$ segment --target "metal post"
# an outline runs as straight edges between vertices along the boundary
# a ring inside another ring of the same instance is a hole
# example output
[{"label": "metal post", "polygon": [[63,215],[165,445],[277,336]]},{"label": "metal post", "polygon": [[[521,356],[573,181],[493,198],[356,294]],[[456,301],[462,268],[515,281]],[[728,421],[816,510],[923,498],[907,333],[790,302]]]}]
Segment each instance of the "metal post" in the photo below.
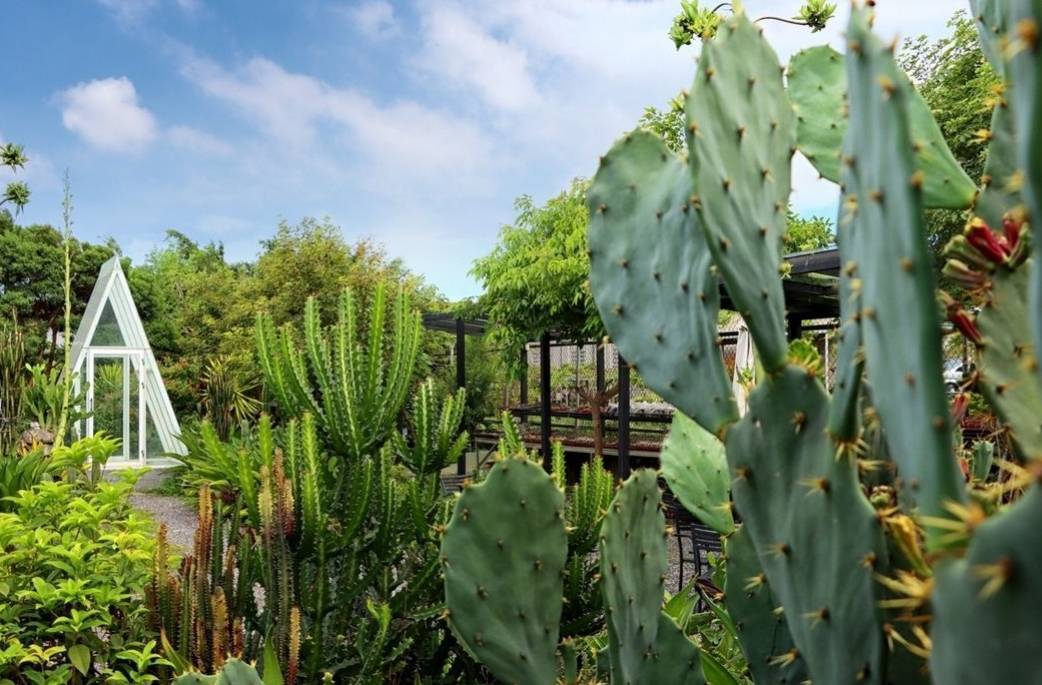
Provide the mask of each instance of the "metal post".
[{"label": "metal post", "polygon": [[[521,351],[521,364],[522,374],[520,380],[520,404],[523,409],[527,407],[529,401],[528,390],[528,349],[526,344]],[[528,425],[528,413],[522,412],[521,417],[521,421],[523,425]]]},{"label": "metal post", "polygon": [[599,394],[604,392],[605,388],[605,366],[604,349],[603,344],[598,343],[596,348],[595,373],[596,392]]},{"label": "metal post", "polygon": [[521,367],[524,371],[520,379],[520,403],[523,405],[527,404],[529,400],[528,373],[528,350],[526,344],[521,351]]},{"label": "metal post", "polygon": [[619,354],[618,359],[618,382],[619,386],[618,403],[618,449],[617,476],[623,480],[629,477],[631,470],[630,456],[629,452],[630,428],[630,369],[628,364]]},{"label": "metal post", "polygon": [[801,338],[803,331],[803,321],[801,316],[797,314],[789,314],[787,317],[787,331],[788,339],[790,342]]},{"label": "metal post", "polygon": [[544,332],[540,340],[540,401],[541,431],[541,445],[544,469],[548,472],[552,469],[551,443],[551,411],[550,336],[548,332]]},{"label": "metal post", "polygon": [[[464,389],[466,385],[465,352],[466,347],[465,340],[465,327],[463,318],[457,318],[455,322],[456,326],[456,339],[455,346],[456,368],[456,379],[457,389]],[[466,474],[467,470],[467,452],[465,451],[459,458],[457,464],[457,474],[462,476]]]}]

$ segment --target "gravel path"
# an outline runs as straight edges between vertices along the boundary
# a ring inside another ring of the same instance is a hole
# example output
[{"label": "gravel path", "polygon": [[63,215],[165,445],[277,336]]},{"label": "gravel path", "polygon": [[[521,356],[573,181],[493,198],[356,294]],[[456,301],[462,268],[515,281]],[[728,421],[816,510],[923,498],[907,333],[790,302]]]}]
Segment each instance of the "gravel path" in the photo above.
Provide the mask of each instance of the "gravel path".
[{"label": "gravel path", "polygon": [[183,553],[191,551],[197,526],[197,514],[194,508],[180,497],[157,494],[148,491],[156,487],[165,475],[159,470],[148,473],[136,484],[135,491],[131,495],[131,502],[134,507],[147,512],[153,516],[157,523],[166,523],[168,531],[168,539],[171,544],[180,548]]},{"label": "gravel path", "polygon": [[197,525],[197,515],[193,508],[178,497],[159,495],[149,493],[137,492],[132,494],[131,501],[134,507],[149,512],[158,523],[166,523],[168,531],[168,539],[171,544],[180,548],[184,552],[190,551],[193,545],[194,535]]},{"label": "gravel path", "polygon": [[[158,523],[166,523],[168,530],[168,538],[171,544],[178,546],[184,552],[188,552],[192,549],[197,522],[197,515],[195,509],[180,497],[155,494],[147,491],[156,487],[158,478],[149,473],[137,486],[136,491],[131,496],[131,501],[134,507],[150,513]],[[667,541],[668,566],[666,587],[671,592],[677,592],[679,563],[676,537],[672,534]],[[685,569],[686,581],[690,580],[691,575],[694,570],[690,564]]]}]

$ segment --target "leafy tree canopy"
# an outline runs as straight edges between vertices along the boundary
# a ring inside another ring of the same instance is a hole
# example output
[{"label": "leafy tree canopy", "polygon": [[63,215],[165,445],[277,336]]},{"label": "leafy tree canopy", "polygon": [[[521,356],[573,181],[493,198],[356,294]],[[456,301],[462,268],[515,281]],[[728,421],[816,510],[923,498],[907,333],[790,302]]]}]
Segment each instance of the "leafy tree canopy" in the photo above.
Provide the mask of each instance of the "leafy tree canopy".
[{"label": "leafy tree canopy", "polygon": [[[991,108],[1001,81],[981,52],[978,33],[973,20],[961,9],[948,20],[950,35],[931,41],[925,35],[906,40],[899,58],[901,65],[910,76],[930,108],[953,154],[972,179],[978,179],[982,176],[987,150],[977,132],[990,129]],[[930,228],[930,242],[940,266],[943,261],[941,253],[949,239],[963,229],[966,219],[965,212],[950,210],[928,210],[927,215]]]},{"label": "leafy tree canopy", "polygon": [[[59,362],[56,343],[64,326],[64,250],[62,233],[50,225],[18,226],[8,212],[0,210],[0,316],[17,318],[26,338],[27,349],[33,361],[43,361],[51,365]],[[113,255],[113,245],[99,245],[73,239],[71,245],[73,324],[77,323],[93,288],[101,264]]]},{"label": "leafy tree canopy", "polygon": [[471,272],[485,287],[478,306],[493,324],[492,337],[513,350],[520,350],[523,343],[538,339],[543,332],[552,331],[566,338],[595,338],[603,335],[603,328],[588,286],[589,263],[586,251],[586,231],[589,219],[586,203],[587,180],[575,179],[567,189],[540,206],[528,195],[519,197],[514,204],[518,214],[513,224],[502,227],[497,245],[490,254],[475,261]]}]

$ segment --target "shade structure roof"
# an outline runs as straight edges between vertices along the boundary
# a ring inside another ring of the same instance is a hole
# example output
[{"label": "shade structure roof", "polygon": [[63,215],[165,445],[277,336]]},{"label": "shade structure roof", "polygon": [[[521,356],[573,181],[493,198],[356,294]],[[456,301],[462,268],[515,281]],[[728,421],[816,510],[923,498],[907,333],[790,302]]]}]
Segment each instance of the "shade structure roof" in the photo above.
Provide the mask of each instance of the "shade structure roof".
[{"label": "shade structure roof", "polygon": [[[839,317],[838,280],[840,269],[839,248],[829,247],[821,249],[790,254],[784,257],[790,268],[787,276],[782,282],[788,314],[802,319],[830,319]],[[423,315],[423,324],[426,329],[453,333],[457,332],[457,316],[450,312],[430,312]],[[463,332],[467,335],[483,335],[489,325],[486,318],[478,317],[463,319]],[[735,309],[725,285],[720,283],[721,309]]]}]

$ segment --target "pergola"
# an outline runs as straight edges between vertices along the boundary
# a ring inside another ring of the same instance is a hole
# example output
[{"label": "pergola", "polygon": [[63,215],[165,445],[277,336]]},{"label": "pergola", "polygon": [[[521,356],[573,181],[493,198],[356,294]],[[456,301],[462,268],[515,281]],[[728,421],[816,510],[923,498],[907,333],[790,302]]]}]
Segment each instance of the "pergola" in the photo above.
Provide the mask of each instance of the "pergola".
[{"label": "pergola", "polygon": [[[807,330],[831,328],[831,324],[804,325],[806,321],[838,319],[839,314],[838,281],[841,266],[837,247],[791,254],[784,257],[790,268],[783,284],[787,315],[787,332],[790,340],[798,339]],[[429,330],[455,333],[456,387],[466,387],[466,336],[483,336],[489,322],[482,318],[463,319],[448,313],[428,313],[423,316],[423,325]],[[580,344],[584,341],[563,341],[550,330],[539,339],[540,359],[539,377],[540,381],[540,446],[545,468],[550,468],[552,427],[550,348],[557,344]],[[618,446],[617,475],[622,478],[628,477],[631,469],[630,448],[630,368],[620,356],[618,371]],[[603,392],[605,387],[605,364],[603,347],[597,346],[595,380],[597,392]],[[722,310],[735,308],[722,282],[720,288]],[[527,374],[521,380],[521,404],[527,404]],[[456,471],[462,476],[465,472],[465,461],[461,458]],[[723,341],[736,333],[721,333]],[[657,420],[651,416],[640,420]]]}]

